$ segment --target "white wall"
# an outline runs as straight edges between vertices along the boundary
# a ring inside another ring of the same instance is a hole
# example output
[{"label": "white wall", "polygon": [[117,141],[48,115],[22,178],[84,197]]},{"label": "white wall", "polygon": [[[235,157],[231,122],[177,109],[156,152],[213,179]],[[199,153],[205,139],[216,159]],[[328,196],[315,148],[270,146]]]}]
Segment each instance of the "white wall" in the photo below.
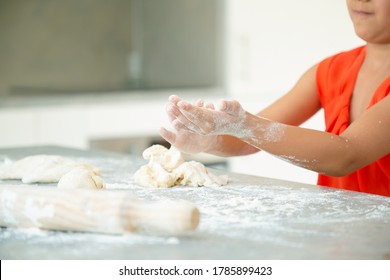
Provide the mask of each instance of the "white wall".
[{"label": "white wall", "polygon": [[[287,0],[261,1],[257,0],[227,0],[226,5],[226,66],[225,73],[227,90],[230,96],[241,101],[245,108],[254,113],[258,111],[282,95],[292,87],[300,76],[311,66],[330,55],[362,44],[361,40],[355,35],[348,13],[345,1],[339,0],[316,1],[310,0],[291,1]],[[316,174],[291,165],[264,153],[233,159],[229,163],[233,171],[238,172],[311,183],[316,183]],[[324,126],[322,114],[320,113],[304,126],[323,130]]]},{"label": "white wall", "polygon": [[226,0],[226,57],[227,61],[226,76],[227,88],[232,95],[249,95],[280,94],[289,89],[306,69],[327,56],[339,51],[351,48],[362,43],[356,36],[349,18],[345,1],[341,0],[330,0],[324,1],[302,0],[298,1],[282,0],[265,1],[253,0]]}]

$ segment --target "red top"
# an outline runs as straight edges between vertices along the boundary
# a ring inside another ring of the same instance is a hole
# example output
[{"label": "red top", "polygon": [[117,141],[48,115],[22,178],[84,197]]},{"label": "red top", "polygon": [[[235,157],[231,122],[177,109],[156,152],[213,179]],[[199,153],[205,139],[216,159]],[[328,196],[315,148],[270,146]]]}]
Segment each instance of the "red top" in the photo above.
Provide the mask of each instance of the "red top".
[{"label": "red top", "polygon": [[[326,59],[319,64],[317,71],[317,87],[321,104],[324,109],[326,127],[326,131],[339,136],[349,125],[350,109],[350,101],[354,88],[359,70],[365,58],[366,48],[364,46],[352,50],[335,55]],[[320,185],[387,196],[390,196],[390,153],[382,158],[344,177],[332,177],[319,174],[318,183]],[[372,97],[367,109],[380,101],[390,93],[390,76],[382,82]]]}]

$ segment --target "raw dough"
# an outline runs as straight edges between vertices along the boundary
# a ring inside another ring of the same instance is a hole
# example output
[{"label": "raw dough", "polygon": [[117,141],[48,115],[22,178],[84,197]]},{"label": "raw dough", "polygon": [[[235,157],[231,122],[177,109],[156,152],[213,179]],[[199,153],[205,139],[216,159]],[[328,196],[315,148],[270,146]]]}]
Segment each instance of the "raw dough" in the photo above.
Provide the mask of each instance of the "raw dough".
[{"label": "raw dough", "polygon": [[209,172],[204,165],[198,162],[194,161],[182,163],[177,169],[173,170],[177,177],[177,183],[184,186],[186,185],[199,186],[220,186],[225,185],[229,182],[227,176],[217,176]]},{"label": "raw dough", "polygon": [[33,156],[29,156],[17,161],[13,161],[7,160],[0,168],[0,179],[21,179],[23,183],[33,183],[40,182],[47,183],[58,182],[61,177],[66,173],[70,171],[76,164],[76,162],[66,158],[58,156],[46,155],[35,155]]},{"label": "raw dough", "polygon": [[[64,180],[61,184],[62,187],[66,186],[69,188],[71,183],[72,184],[79,187],[85,184],[86,182],[95,182],[96,188],[101,188],[105,186],[100,175],[99,169],[87,163],[80,163],[64,157],[55,155],[32,155],[16,161],[6,160],[0,167],[0,179],[21,179],[23,183],[29,184],[34,183],[56,183],[60,181],[63,176],[71,172]],[[87,185],[92,186],[90,183]]]},{"label": "raw dough", "polygon": [[159,164],[152,161],[148,164],[143,166],[134,174],[134,179],[137,184],[144,186],[148,186],[157,188],[162,187],[170,187],[175,185],[177,180],[177,175],[173,173],[167,171]]},{"label": "raw dough", "polygon": [[148,159],[159,164],[166,170],[169,172],[176,168],[184,162],[184,160],[182,157],[181,152],[174,147],[172,146],[169,150],[165,147],[161,145],[153,145],[144,151],[143,154],[144,159]]},{"label": "raw dough", "polygon": [[149,159],[149,163],[141,167],[134,175],[134,179],[136,183],[143,186],[160,187],[171,187],[176,185],[209,186],[220,186],[225,185],[229,182],[227,176],[217,176],[209,172],[203,164],[194,161],[186,162],[185,163],[180,152],[172,146],[170,150],[160,145],[154,145],[143,151],[143,156],[145,159]]},{"label": "raw dough", "polygon": [[77,188],[78,189],[82,188],[87,189],[101,189],[105,187],[105,185],[101,177],[92,170],[84,167],[80,166],[74,168],[63,176],[61,178],[58,183],[57,187],[65,189],[73,189]]}]

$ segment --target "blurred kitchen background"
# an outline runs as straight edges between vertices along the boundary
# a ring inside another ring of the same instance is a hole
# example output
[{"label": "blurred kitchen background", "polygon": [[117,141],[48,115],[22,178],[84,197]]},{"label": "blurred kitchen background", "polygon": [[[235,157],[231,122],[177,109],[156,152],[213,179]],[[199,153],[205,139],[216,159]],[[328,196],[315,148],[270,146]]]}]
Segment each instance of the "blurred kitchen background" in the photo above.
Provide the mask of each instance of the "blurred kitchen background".
[{"label": "blurred kitchen background", "polygon": [[[140,156],[144,148],[155,143],[164,143],[158,134],[159,127],[169,125],[164,109],[168,95],[176,94],[192,101],[202,98],[216,103],[223,98],[237,98],[248,111],[255,113],[288,91],[306,69],[331,54],[361,45],[362,41],[355,36],[344,1],[338,0],[319,1],[307,0],[296,1],[282,0],[145,0],[0,0],[0,148],[14,148],[36,145],[56,145],[85,149],[102,149]],[[273,158],[264,152],[255,155],[227,159],[198,155],[195,159],[211,165],[237,172],[310,183],[316,183],[316,174]],[[324,129],[322,111],[303,126],[319,129]]]}]

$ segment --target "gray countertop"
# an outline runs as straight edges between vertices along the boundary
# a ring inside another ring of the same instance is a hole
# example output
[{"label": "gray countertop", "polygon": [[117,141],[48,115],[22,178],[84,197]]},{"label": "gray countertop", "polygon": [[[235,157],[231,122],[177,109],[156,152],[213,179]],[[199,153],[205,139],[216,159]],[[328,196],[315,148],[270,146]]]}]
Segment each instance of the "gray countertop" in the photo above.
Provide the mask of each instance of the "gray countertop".
[{"label": "gray countertop", "polygon": [[78,150],[56,147],[28,147],[16,149],[0,149],[0,159],[6,157],[16,159],[33,154],[57,154],[92,163],[101,169],[108,189],[127,189],[142,199],[154,201],[172,199],[182,199],[190,201],[197,205],[201,213],[200,225],[196,231],[179,236],[162,236],[137,234],[109,235],[86,233],[49,231],[34,229],[0,228],[0,259],[7,259],[390,259],[390,198],[366,194],[272,179],[231,173],[219,169],[212,172],[227,174],[231,181],[227,186],[210,188],[206,187],[177,187],[166,189],[154,189],[141,187],[134,184],[132,176],[139,166],[145,163],[142,159],[104,152]]}]

